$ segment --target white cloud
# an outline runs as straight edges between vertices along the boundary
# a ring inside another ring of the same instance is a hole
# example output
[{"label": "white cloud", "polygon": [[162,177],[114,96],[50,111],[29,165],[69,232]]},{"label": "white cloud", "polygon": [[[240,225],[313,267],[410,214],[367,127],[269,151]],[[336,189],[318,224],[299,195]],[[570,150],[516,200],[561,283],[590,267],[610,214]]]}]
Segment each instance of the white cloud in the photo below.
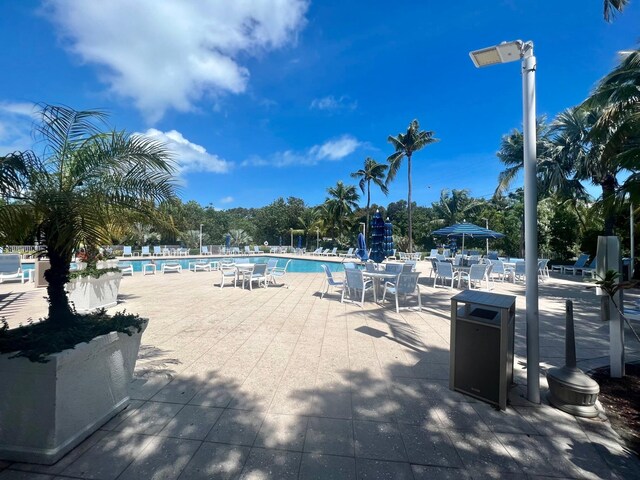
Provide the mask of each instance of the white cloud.
[{"label": "white cloud", "polygon": [[30,103],[4,102],[0,102],[0,155],[7,154],[12,152],[30,150],[33,146],[33,141],[31,135],[33,124],[37,110],[34,104]]},{"label": "white cloud", "polygon": [[310,109],[314,109],[326,111],[351,110],[355,110],[357,107],[357,102],[350,99],[350,97],[344,95],[338,98],[331,95],[321,98],[313,99],[310,105]]},{"label": "white cloud", "polygon": [[187,111],[194,109],[194,104],[204,97],[216,97],[224,93],[240,93],[245,90],[249,77],[249,71],[239,63],[240,57],[279,48],[296,41],[296,35],[304,26],[308,0],[135,0],[84,1],[70,0],[45,0],[45,13],[56,25],[67,49],[86,63],[101,66],[101,78],[118,97],[132,99],[136,107],[152,122],[158,121],[168,109]]},{"label": "white cloud", "polygon": [[179,173],[198,172],[226,173],[232,168],[233,164],[213,154],[208,153],[205,148],[188,140],[179,132],[175,130],[164,132],[152,128],[143,133],[143,135],[165,143],[173,154],[178,166]]},{"label": "white cloud", "polygon": [[224,204],[228,204],[233,202],[234,200],[235,199],[231,196],[226,196],[219,200],[219,203]]},{"label": "white cloud", "polygon": [[270,166],[279,168],[298,165],[314,165],[324,160],[333,161],[338,161],[354,152],[358,147],[365,145],[354,137],[349,135],[344,135],[336,139],[329,140],[320,145],[315,145],[303,151],[298,152],[289,150],[274,153],[267,158],[256,156],[250,157],[242,163],[242,166]]}]

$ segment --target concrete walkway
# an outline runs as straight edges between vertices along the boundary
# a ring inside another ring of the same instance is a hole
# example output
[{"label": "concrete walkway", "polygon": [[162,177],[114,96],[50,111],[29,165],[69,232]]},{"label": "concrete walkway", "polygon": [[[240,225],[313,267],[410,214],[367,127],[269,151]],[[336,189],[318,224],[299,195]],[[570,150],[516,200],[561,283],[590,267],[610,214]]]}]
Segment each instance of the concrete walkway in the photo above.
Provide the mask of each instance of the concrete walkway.
[{"label": "concrete walkway", "polygon": [[[448,389],[451,289],[433,287],[426,270],[422,288],[423,312],[401,311],[366,301],[364,307],[340,302],[338,293],[319,298],[322,274],[289,274],[284,278],[289,287],[247,290],[230,287],[218,288],[219,272],[187,272],[142,277],[139,273],[123,279],[118,308],[150,318],[136,371],[131,406],[54,466],[0,463],[0,479],[205,479],[222,478],[277,479],[576,478],[640,478],[640,461],[624,448],[605,420],[579,420],[544,404],[532,405],[525,398],[526,373],[523,285],[498,284],[495,291],[517,295],[516,383],[510,394],[511,405],[503,412]],[[540,284],[541,356],[543,369],[564,364],[564,298],[574,298],[578,355],[583,368],[607,363],[607,326],[599,321],[599,305],[593,293],[567,276]],[[0,285],[0,313],[12,326],[46,314],[45,291],[14,283]],[[628,336],[628,353],[638,352],[638,345]],[[541,377],[544,396],[547,382]]]}]

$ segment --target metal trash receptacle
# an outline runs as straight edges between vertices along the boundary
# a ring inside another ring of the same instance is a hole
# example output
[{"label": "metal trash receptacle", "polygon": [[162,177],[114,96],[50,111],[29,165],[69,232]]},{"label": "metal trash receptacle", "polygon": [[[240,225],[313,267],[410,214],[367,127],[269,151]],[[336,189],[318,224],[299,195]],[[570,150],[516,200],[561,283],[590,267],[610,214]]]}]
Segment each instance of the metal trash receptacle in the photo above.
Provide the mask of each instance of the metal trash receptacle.
[{"label": "metal trash receptacle", "polygon": [[42,260],[36,259],[35,266],[35,277],[34,279],[35,283],[35,287],[48,287],[48,281],[44,277],[44,272],[50,268],[50,260]]},{"label": "metal trash receptacle", "polygon": [[497,406],[501,409],[506,409],[508,390],[513,381],[515,318],[515,309],[516,297],[512,296],[479,291],[466,290],[451,298],[450,376],[450,389],[464,393]]}]

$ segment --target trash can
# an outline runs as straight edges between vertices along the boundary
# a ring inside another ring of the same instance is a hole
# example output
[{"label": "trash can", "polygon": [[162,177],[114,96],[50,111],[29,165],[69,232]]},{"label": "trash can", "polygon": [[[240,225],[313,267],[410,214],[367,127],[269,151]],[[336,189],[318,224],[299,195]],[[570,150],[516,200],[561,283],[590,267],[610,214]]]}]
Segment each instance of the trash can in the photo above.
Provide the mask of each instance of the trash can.
[{"label": "trash can", "polygon": [[35,287],[48,287],[48,281],[44,277],[44,272],[50,268],[50,260],[40,260],[36,259],[35,264]]},{"label": "trash can", "polygon": [[466,290],[451,298],[450,375],[450,389],[466,394],[495,405],[504,410],[507,402],[508,390],[513,383],[515,316],[515,306],[516,298],[512,296],[478,291]]}]

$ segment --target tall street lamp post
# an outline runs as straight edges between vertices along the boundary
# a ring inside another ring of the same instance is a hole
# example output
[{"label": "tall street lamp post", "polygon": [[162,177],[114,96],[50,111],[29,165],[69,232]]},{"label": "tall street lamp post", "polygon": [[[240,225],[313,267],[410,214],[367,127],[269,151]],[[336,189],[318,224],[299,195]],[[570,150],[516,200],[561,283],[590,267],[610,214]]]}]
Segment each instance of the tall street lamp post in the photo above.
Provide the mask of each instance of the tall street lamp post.
[{"label": "tall street lamp post", "polygon": [[525,289],[526,307],[527,359],[527,399],[534,403],[540,403],[539,358],[539,325],[537,259],[537,196],[536,173],[536,130],[535,83],[536,59],[533,53],[533,43],[518,40],[470,52],[471,58],[476,67],[481,67],[520,60],[522,64],[524,164],[524,198],[525,210],[524,214],[525,232],[525,267],[526,285]]},{"label": "tall street lamp post", "polygon": [[199,251],[201,256],[202,252],[202,232],[203,224],[200,224],[199,241],[200,247]]},{"label": "tall street lamp post", "polygon": [[319,247],[319,228],[316,229],[317,237],[317,242],[316,249],[320,248]]},{"label": "tall street lamp post", "polygon": [[[487,236],[486,241],[486,254],[488,258],[489,252],[489,239]],[[487,230],[489,229],[489,225],[488,220],[487,218],[482,218],[484,219],[486,224],[486,228]]]}]

